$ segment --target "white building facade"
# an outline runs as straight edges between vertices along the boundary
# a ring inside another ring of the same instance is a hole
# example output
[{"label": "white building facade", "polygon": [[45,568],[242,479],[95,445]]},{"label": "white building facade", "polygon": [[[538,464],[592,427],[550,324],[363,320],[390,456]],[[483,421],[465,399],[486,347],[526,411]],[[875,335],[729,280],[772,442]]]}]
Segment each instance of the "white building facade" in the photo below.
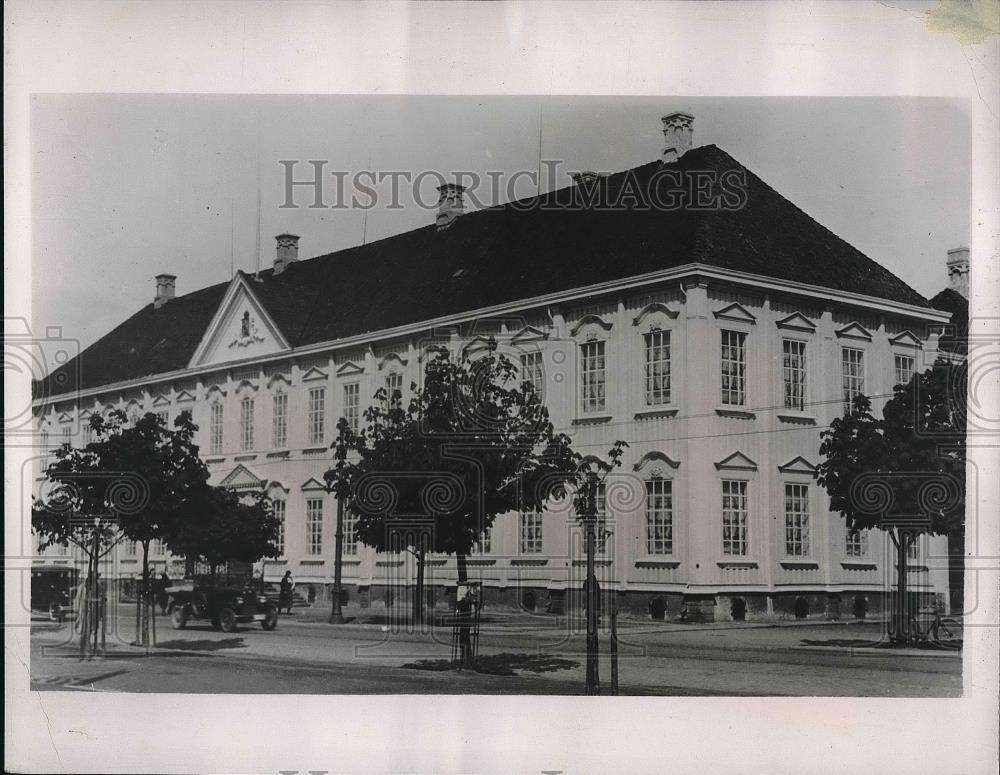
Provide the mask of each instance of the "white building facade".
[{"label": "white building facade", "polygon": [[[426,360],[443,348],[455,356],[474,351],[492,336],[539,387],[557,429],[570,435],[582,455],[603,455],[617,438],[628,442],[623,466],[606,484],[598,576],[605,598],[633,611],[721,620],[803,616],[848,616],[880,610],[895,573],[892,543],[879,531],[851,535],[813,478],[822,433],[855,393],[866,393],[879,411],[895,384],[932,365],[937,354],[934,330],[949,318],[929,305],[711,263],[695,255],[659,269],[614,277],[316,342],[299,343],[264,290],[314,261],[297,261],[297,237],[279,235],[275,266],[264,281],[240,274],[213,299],[214,311],[181,367],[36,399],[39,438],[82,445],[88,416],[117,407],[129,413],[159,412],[168,421],[190,410],[214,484],[266,491],[284,522],[280,557],[262,563],[266,579],[275,582],[289,569],[308,598],[325,605],[333,582],[336,503],[322,485],[338,418],[357,424],[377,389],[419,383]],[[471,577],[482,582],[488,602],[552,611],[578,606],[583,580],[583,534],[571,515],[555,506],[544,513],[507,514],[498,519],[468,563]],[[369,605],[410,593],[417,573],[410,553],[380,554],[358,542],[347,517],[342,575],[349,599]],[[923,536],[911,561],[911,588],[947,600],[947,540]],[[438,601],[456,582],[455,558],[431,555],[425,583]],[[110,572],[123,579],[138,572],[141,556],[122,546]],[[175,305],[172,276],[160,275],[152,314]],[[177,576],[184,563],[154,546],[154,568]],[[477,216],[469,213],[437,227],[440,233]],[[55,549],[45,561],[71,563]]]}]

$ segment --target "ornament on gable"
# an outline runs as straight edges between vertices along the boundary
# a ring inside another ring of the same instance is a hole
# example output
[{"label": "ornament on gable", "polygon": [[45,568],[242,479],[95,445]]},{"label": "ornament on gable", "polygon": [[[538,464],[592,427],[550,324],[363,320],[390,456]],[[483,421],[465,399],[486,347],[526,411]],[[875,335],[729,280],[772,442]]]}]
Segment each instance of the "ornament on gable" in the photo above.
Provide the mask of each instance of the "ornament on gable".
[{"label": "ornament on gable", "polygon": [[256,324],[249,311],[245,311],[242,318],[240,333],[228,346],[229,348],[236,347],[246,347],[254,343],[263,342],[265,338],[257,332]]}]

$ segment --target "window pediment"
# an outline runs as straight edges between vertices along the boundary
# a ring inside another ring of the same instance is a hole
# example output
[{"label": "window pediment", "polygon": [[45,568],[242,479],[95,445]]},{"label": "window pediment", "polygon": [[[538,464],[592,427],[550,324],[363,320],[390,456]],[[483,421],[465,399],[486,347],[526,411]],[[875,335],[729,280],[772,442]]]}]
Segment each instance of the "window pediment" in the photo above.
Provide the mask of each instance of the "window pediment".
[{"label": "window pediment", "polygon": [[239,383],[234,392],[237,394],[242,394],[250,392],[257,392],[258,387],[250,381],[245,379]]},{"label": "window pediment", "polygon": [[195,396],[187,390],[181,390],[177,395],[175,400],[179,403],[184,402],[190,402],[195,400]]},{"label": "window pediment", "polygon": [[325,372],[313,366],[300,377],[303,382],[314,382],[328,379],[328,374]]},{"label": "window pediment", "polygon": [[272,390],[276,386],[281,387],[283,384],[286,388],[291,386],[291,380],[284,373],[276,373],[270,377],[267,383],[267,387]]},{"label": "window pediment", "polygon": [[378,369],[381,370],[394,366],[405,367],[408,361],[396,353],[389,353],[381,359],[378,365]]},{"label": "window pediment", "polygon": [[511,337],[511,344],[515,345],[529,342],[533,342],[547,340],[549,336],[549,332],[538,328],[534,326],[527,325],[522,328]]},{"label": "window pediment", "polygon": [[752,325],[756,323],[756,317],[743,306],[736,301],[712,312],[717,319],[733,322],[738,322]]},{"label": "window pediment", "polygon": [[69,423],[73,421],[73,417],[68,413],[64,412],[59,415],[58,420],[59,423]]},{"label": "window pediment", "polygon": [[906,347],[914,349],[922,349],[922,343],[920,339],[909,330],[906,330],[890,338],[890,343],[895,346]]},{"label": "window pediment", "polygon": [[311,477],[301,485],[300,489],[303,491],[322,492],[326,493],[326,486],[315,478]]},{"label": "window pediment", "polygon": [[725,471],[749,471],[756,472],[759,466],[751,459],[742,453],[737,451],[728,456],[722,460],[715,463],[716,470]]},{"label": "window pediment", "polygon": [[171,402],[169,398],[164,394],[159,394],[153,399],[152,404],[155,407],[165,406],[169,406]]},{"label": "window pediment", "polygon": [[677,318],[679,312],[672,309],[662,302],[654,302],[647,305],[641,310],[637,316],[633,318],[633,325],[639,327],[648,321],[649,327],[662,327],[665,318],[671,320]]},{"label": "window pediment", "polygon": [[843,338],[867,341],[872,341],[873,336],[869,330],[856,321],[854,321],[849,324],[835,331],[837,338]]},{"label": "window pediment", "polygon": [[361,366],[351,361],[347,361],[336,370],[336,376],[340,377],[357,375],[364,373],[364,368]]},{"label": "window pediment", "polygon": [[580,337],[588,339],[598,338],[601,332],[609,332],[612,328],[612,323],[595,314],[587,314],[580,318],[570,331],[571,335],[575,337]]},{"label": "window pediment", "polygon": [[645,473],[654,478],[660,478],[667,474],[667,469],[676,470],[680,465],[679,461],[674,460],[664,453],[659,451],[651,451],[643,456],[633,467],[636,472]]},{"label": "window pediment", "polygon": [[210,400],[220,400],[226,395],[226,391],[218,385],[211,385],[206,391],[206,398]]},{"label": "window pediment", "polygon": [[802,456],[796,456],[785,463],[778,466],[779,471],[783,473],[799,473],[812,475],[817,468]]},{"label": "window pediment", "polygon": [[809,333],[814,333],[817,327],[810,319],[800,312],[797,311],[775,322],[778,329]]}]

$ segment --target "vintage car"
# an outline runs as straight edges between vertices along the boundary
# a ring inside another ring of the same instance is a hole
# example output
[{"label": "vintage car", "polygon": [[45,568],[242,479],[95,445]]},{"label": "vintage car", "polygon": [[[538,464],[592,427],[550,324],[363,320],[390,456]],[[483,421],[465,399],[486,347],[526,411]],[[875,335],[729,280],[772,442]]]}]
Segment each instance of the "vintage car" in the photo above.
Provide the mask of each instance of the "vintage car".
[{"label": "vintage car", "polygon": [[167,588],[171,621],[174,630],[184,628],[190,620],[210,620],[213,626],[227,632],[234,632],[239,624],[258,622],[266,630],[274,630],[277,624],[278,614],[276,606],[269,602],[266,596],[249,587],[217,586],[181,583]]},{"label": "vintage car", "polygon": [[62,621],[72,608],[71,601],[78,581],[77,572],[74,568],[63,566],[36,566],[31,569],[31,610],[46,612],[51,621]]}]

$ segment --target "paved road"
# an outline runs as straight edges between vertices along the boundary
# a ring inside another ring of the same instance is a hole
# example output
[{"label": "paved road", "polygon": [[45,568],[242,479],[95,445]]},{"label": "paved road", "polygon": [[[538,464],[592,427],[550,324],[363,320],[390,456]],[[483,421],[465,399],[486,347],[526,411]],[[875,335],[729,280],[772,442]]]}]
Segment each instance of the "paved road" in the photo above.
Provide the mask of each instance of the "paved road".
[{"label": "paved road", "polygon": [[[149,659],[127,646],[133,635],[124,617],[119,640],[108,639],[112,657],[81,662],[66,641],[70,626],[37,625],[32,635],[32,674],[36,688],[108,691],[268,693],[442,693],[580,694],[584,678],[584,644],[582,636],[555,628],[500,622],[484,627],[479,644],[483,658],[478,672],[445,670],[450,653],[450,633],[384,632],[380,626],[335,627],[285,616],[274,633],[249,627],[228,635],[204,626],[175,631],[159,618],[158,648]],[[623,625],[620,666],[622,694],[952,697],[961,695],[961,662],[956,655],[912,656],[889,652],[833,651],[832,644],[862,644],[879,638],[878,625],[796,626],[762,628],[681,628],[644,623]],[[607,637],[602,638],[601,674],[606,685],[610,677]]]}]

